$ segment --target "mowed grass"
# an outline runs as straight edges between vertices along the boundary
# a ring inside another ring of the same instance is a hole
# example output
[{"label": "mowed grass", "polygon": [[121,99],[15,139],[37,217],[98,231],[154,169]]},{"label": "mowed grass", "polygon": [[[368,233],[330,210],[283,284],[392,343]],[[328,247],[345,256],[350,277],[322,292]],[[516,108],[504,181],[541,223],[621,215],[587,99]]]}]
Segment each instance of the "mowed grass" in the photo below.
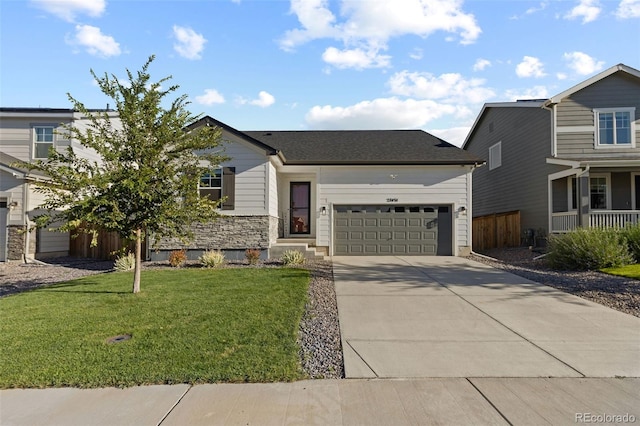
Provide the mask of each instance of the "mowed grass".
[{"label": "mowed grass", "polygon": [[608,274],[630,278],[640,280],[640,264],[625,265],[627,266],[606,268],[602,269],[602,271]]},{"label": "mowed grass", "polygon": [[[0,299],[0,387],[95,387],[182,383],[292,381],[303,377],[296,340],[300,320],[303,313],[310,273],[303,269],[273,268],[238,268],[217,270],[195,269],[143,271],[141,293],[131,294],[132,273],[111,273],[92,276]],[[116,343],[107,343],[109,337],[130,334],[132,339]]]}]

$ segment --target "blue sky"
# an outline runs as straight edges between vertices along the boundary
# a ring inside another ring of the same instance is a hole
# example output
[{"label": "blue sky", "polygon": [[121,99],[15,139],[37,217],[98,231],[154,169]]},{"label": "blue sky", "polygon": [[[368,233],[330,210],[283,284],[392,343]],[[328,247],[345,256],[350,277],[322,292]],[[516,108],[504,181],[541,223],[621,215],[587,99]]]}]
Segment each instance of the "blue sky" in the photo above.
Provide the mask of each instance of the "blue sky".
[{"label": "blue sky", "polygon": [[423,129],[459,146],[484,103],[550,97],[619,62],[640,69],[640,0],[565,0],[561,1],[491,0],[213,0],[2,0],[0,7],[0,105],[4,107],[70,107],[67,92],[91,108],[104,108],[109,100],[100,93],[89,72],[114,74],[124,80],[127,68],[136,72],[152,53],[157,57],[150,69],[154,81],[170,75],[180,87],[177,93],[189,96],[191,113],[209,115],[239,130],[372,129]]}]

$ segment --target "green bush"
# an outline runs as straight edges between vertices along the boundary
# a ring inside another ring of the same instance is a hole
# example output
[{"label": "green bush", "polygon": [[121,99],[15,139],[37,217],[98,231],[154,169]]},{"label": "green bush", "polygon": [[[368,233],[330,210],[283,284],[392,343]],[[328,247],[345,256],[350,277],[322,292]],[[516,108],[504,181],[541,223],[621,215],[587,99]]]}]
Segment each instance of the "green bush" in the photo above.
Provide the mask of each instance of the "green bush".
[{"label": "green bush", "polygon": [[118,271],[128,271],[134,269],[135,265],[135,255],[130,252],[129,253],[120,255],[116,259],[114,263],[114,268]]},{"label": "green bush", "polygon": [[284,265],[299,265],[304,263],[305,259],[304,254],[297,250],[286,250],[282,255],[281,259]]},{"label": "green bush", "polygon": [[210,268],[216,268],[222,266],[225,262],[225,257],[224,253],[219,250],[210,251],[206,250],[200,257],[199,260],[201,264],[205,267]]},{"label": "green bush", "polygon": [[547,259],[552,268],[565,270],[597,270],[608,267],[616,267],[633,263],[633,259],[629,251],[622,231],[615,228],[579,228],[574,231],[560,235],[552,235],[549,239],[549,252]]},{"label": "green bush", "polygon": [[636,263],[640,263],[640,223],[633,225],[629,225],[623,229],[622,233],[626,241],[629,251],[632,255]]}]

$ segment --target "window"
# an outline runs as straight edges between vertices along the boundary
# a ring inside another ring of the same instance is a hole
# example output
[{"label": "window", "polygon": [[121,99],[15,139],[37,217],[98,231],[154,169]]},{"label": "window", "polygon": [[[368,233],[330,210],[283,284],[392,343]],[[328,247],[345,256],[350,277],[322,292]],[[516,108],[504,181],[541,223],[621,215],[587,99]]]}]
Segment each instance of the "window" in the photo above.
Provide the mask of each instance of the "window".
[{"label": "window", "polygon": [[634,127],[635,113],[635,108],[620,108],[618,109],[601,109],[595,110],[596,120],[596,147],[635,147],[635,131]]},{"label": "window", "polygon": [[209,173],[206,174],[201,177],[200,182],[199,189],[201,197],[209,197],[212,201],[219,200],[222,196],[222,169],[218,168],[213,170]]},{"label": "window", "polygon": [[608,180],[607,176],[603,175],[597,176],[592,175],[589,180],[590,192],[590,209],[601,210],[608,209],[610,204],[608,196]]},{"label": "window", "polygon": [[489,170],[492,170],[501,166],[501,142],[498,142],[489,148]]},{"label": "window", "polygon": [[34,129],[34,158],[42,159],[43,158],[47,158],[49,150],[54,144],[54,127],[50,126],[35,126]]},{"label": "window", "polygon": [[206,196],[215,201],[224,198],[224,200],[220,206],[222,210],[235,210],[235,167],[226,167],[213,169],[209,172],[201,177],[199,185],[199,192],[202,197]]}]

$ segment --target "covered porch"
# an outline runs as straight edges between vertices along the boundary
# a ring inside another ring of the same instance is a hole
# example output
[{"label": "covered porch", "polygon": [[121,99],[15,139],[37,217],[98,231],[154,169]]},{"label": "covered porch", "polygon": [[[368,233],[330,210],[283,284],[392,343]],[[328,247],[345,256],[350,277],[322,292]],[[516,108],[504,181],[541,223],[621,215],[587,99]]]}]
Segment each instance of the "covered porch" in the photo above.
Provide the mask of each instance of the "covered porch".
[{"label": "covered porch", "polygon": [[569,168],[548,176],[549,194],[549,233],[565,233],[580,227],[623,227],[627,225],[640,223],[640,160],[636,159],[585,161],[575,161],[552,159],[550,163],[563,165]]}]

